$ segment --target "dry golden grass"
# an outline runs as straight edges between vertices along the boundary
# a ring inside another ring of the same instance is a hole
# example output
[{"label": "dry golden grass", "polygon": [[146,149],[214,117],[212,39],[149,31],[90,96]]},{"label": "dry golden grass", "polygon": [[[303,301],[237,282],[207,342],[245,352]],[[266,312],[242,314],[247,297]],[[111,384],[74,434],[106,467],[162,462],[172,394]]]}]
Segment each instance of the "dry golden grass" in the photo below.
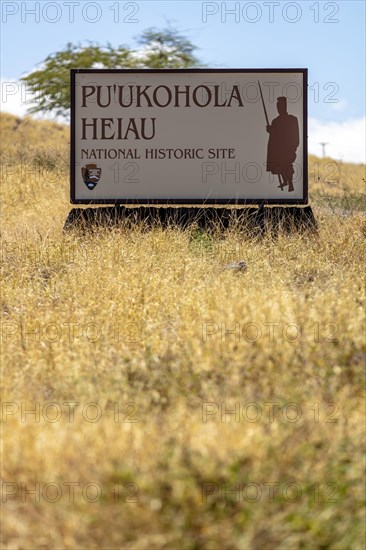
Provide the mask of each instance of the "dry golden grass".
[{"label": "dry golden grass", "polygon": [[[294,549],[360,549],[364,547],[364,388],[365,336],[364,244],[366,232],[363,190],[364,166],[344,165],[334,186],[321,181],[310,185],[313,209],[319,224],[319,235],[282,235],[274,242],[268,237],[256,240],[235,229],[212,235],[189,229],[146,230],[143,226],[63,233],[62,229],[68,210],[67,130],[51,123],[21,122],[15,130],[15,117],[3,116],[2,213],[2,317],[3,483],[3,549],[75,548]],[[243,274],[223,270],[224,263],[243,258],[249,266]],[[240,417],[220,415],[224,407],[233,409],[239,403]],[[20,414],[38,403],[40,416]],[[310,163],[320,162],[323,177],[330,161],[311,158]],[[271,499],[267,483],[279,483]],[[23,489],[33,490],[38,482],[41,499]],[[262,416],[254,423],[255,408],[247,403],[255,403]],[[50,502],[57,488],[63,492],[57,502]],[[273,418],[269,416],[269,402],[277,404]],[[300,494],[284,488],[292,481]],[[73,503],[68,483],[76,483]],[[58,422],[50,422],[58,411],[63,415]],[[77,402],[72,419],[69,402]],[[89,502],[99,488],[101,495],[93,502]],[[100,421],[91,421],[99,410]],[[299,422],[290,422],[297,412]]]}]

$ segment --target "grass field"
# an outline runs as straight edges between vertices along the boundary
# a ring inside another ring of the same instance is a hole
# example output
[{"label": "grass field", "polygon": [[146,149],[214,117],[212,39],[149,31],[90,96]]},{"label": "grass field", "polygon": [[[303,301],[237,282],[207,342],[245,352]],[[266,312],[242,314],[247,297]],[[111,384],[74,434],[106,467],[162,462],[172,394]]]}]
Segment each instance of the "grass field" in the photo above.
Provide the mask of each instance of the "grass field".
[{"label": "grass field", "polygon": [[[281,234],[274,243],[268,236],[257,240],[234,228],[223,234],[203,234],[195,230],[128,228],[101,229],[85,233],[61,231],[69,209],[68,128],[55,124],[1,115],[2,160],[2,424],[3,446],[2,477],[2,549],[163,549],[364,549],[364,479],[365,408],[364,404],[365,324],[364,254],[366,231],[364,183],[366,166],[310,157],[310,201],[319,225],[319,235]],[[238,273],[222,269],[226,262],[244,259],[249,269]]]}]

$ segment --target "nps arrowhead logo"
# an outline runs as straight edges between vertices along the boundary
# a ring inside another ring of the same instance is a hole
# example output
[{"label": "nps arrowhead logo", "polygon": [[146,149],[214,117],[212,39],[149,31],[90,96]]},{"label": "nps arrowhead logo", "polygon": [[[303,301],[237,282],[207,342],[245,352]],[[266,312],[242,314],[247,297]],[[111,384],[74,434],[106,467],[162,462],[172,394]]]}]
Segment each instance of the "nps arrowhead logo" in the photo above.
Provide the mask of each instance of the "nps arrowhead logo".
[{"label": "nps arrowhead logo", "polygon": [[82,175],[84,183],[85,183],[89,190],[93,190],[97,184],[101,176],[102,171],[100,167],[98,165],[94,164],[86,164],[85,166],[81,168]]}]

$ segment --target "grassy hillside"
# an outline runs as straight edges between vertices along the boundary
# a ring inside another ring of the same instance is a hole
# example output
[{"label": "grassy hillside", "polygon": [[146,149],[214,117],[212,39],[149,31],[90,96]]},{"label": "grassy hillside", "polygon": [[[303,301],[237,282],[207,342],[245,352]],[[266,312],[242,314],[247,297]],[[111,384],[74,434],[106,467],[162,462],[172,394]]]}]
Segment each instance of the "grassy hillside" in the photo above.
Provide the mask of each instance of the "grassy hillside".
[{"label": "grassy hillside", "polygon": [[[290,549],[358,549],[364,547],[364,410],[365,316],[364,258],[366,229],[363,188],[364,167],[311,157],[309,163],[320,163],[319,181],[310,184],[311,201],[319,224],[319,235],[281,235],[274,243],[269,237],[254,239],[234,228],[226,234],[205,235],[192,228],[186,231],[122,227],[64,234],[61,230],[70,207],[68,199],[68,130],[60,125],[3,115],[1,119],[2,156],[2,319],[3,481],[3,548],[79,548]],[[249,268],[241,274],[223,269],[225,262],[244,259]],[[341,168],[330,182],[328,162]]]},{"label": "grassy hillside", "polygon": [[64,161],[68,152],[69,134],[69,126],[50,121],[34,119],[30,117],[21,118],[7,113],[1,113],[0,118],[0,130],[2,141],[2,151],[1,149],[2,160],[6,162],[15,162],[23,159],[24,155],[30,155],[26,160],[31,160],[34,155],[42,151],[50,155],[52,151],[57,151],[65,156]]}]

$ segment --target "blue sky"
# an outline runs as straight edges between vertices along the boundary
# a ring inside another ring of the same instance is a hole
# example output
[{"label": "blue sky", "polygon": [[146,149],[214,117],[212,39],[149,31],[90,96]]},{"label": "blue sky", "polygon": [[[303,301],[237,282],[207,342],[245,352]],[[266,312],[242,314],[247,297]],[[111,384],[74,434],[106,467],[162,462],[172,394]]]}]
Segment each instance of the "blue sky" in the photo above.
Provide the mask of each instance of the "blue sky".
[{"label": "blue sky", "polygon": [[197,56],[209,67],[259,68],[304,67],[309,68],[309,149],[320,155],[319,141],[329,141],[329,154],[357,162],[364,160],[361,134],[364,130],[365,104],[365,4],[363,0],[331,2],[327,1],[301,0],[294,2],[283,1],[204,2],[199,0],[177,1],[129,1],[107,0],[94,2],[86,0],[2,1],[1,6],[2,47],[1,68],[2,90],[2,110],[23,113],[25,108],[20,90],[4,88],[4,82],[15,81],[31,70],[49,54],[63,48],[67,42],[84,42],[91,40],[114,45],[124,44],[136,47],[135,39],[145,29],[153,26],[160,29],[170,23],[189,38],[198,47]]}]

